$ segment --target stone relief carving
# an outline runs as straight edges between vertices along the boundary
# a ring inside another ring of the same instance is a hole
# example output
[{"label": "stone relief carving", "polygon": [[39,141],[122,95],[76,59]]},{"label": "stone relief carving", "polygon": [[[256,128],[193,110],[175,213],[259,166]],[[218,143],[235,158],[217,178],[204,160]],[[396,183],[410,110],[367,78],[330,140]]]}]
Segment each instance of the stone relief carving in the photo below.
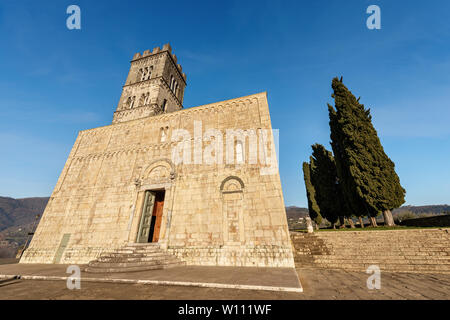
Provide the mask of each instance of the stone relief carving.
[{"label": "stone relief carving", "polygon": [[168,159],[158,159],[149,164],[143,171],[141,176],[142,184],[153,184],[157,183],[170,182],[175,179],[176,176],[175,172],[175,168],[172,162]]},{"label": "stone relief carving", "polygon": [[243,182],[239,177],[234,176],[230,176],[223,180],[220,187],[221,192],[225,193],[230,192],[243,192],[244,187],[244,183]]}]

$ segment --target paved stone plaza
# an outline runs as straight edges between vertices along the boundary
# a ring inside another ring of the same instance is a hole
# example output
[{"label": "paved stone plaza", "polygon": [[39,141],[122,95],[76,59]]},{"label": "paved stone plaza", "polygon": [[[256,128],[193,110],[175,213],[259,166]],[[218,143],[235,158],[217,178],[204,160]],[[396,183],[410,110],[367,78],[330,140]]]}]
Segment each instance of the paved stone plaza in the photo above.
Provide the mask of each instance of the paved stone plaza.
[{"label": "paved stone plaza", "polygon": [[180,286],[149,285],[109,283],[82,282],[80,290],[67,290],[65,281],[19,280],[0,285],[0,299],[155,299],[183,299],[196,300],[219,299],[229,300],[240,299],[265,299],[276,300],[280,299],[299,300],[322,299],[338,300],[355,299],[405,299],[443,299],[448,300],[450,296],[450,275],[446,274],[389,273],[381,273],[381,290],[368,290],[366,286],[367,274],[363,272],[352,272],[340,270],[301,268],[296,270],[303,286],[304,293],[252,290],[190,287]]},{"label": "paved stone plaza", "polygon": [[[79,265],[81,282],[119,283],[155,285],[165,285],[199,287],[245,289],[273,291],[303,292],[295,268],[266,268],[244,267],[221,267],[199,266],[181,266],[163,269],[121,273],[95,273],[85,272],[86,265]],[[0,281],[15,277],[24,280],[56,280],[65,281],[73,274],[67,272],[69,265],[43,264],[8,264],[0,266]]]}]

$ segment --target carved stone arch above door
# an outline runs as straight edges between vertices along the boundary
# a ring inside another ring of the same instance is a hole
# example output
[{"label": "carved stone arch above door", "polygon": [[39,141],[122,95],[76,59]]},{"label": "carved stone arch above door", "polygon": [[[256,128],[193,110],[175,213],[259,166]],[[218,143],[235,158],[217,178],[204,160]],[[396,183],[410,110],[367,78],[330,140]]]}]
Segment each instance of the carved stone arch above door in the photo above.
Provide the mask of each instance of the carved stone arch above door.
[{"label": "carved stone arch above door", "polygon": [[235,176],[230,176],[225,179],[222,182],[220,187],[220,191],[223,193],[234,192],[243,192],[244,190],[244,184],[242,180],[239,177]]},{"label": "carved stone arch above door", "polygon": [[151,184],[170,183],[176,178],[175,167],[169,159],[165,158],[160,158],[162,159],[157,159],[151,162],[148,166],[143,169],[141,176],[141,184]]}]

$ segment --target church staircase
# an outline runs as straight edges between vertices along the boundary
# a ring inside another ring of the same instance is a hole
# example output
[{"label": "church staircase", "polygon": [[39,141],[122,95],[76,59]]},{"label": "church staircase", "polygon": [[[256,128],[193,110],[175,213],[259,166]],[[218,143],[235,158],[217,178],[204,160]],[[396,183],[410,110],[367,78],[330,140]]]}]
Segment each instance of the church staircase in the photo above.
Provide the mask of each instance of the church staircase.
[{"label": "church staircase", "polygon": [[126,246],[103,254],[97,259],[89,263],[85,271],[93,273],[130,272],[142,271],[167,268],[177,266],[185,265],[185,263],[173,255],[160,248],[159,243],[147,243],[145,244],[131,244]]}]

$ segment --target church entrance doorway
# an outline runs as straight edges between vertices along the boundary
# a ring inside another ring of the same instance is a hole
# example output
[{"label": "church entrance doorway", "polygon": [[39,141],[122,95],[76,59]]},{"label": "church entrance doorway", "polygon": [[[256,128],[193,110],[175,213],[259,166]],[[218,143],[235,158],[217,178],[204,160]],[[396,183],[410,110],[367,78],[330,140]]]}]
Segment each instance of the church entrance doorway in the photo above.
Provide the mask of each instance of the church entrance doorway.
[{"label": "church entrance doorway", "polygon": [[165,191],[161,190],[151,191],[150,190],[145,192],[144,202],[138,234],[137,239],[137,243],[147,243],[158,242],[159,240],[163,210],[164,203]]}]

